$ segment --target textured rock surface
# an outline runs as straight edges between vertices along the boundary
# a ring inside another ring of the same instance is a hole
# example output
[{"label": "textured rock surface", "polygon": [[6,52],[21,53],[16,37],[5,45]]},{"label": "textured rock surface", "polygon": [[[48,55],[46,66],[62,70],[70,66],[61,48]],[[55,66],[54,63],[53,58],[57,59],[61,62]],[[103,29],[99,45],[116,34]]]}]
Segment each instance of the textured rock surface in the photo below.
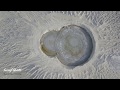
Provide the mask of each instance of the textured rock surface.
[{"label": "textured rock surface", "polygon": [[[60,78],[64,79],[65,78],[76,78],[80,79],[82,78],[86,79],[89,78],[94,79],[99,78],[97,79],[112,78],[119,78],[120,80],[120,12],[118,11],[79,11],[75,12],[71,11],[62,12],[64,11],[56,12],[53,11],[49,12],[26,12],[28,11],[22,12],[23,11],[19,12],[20,11],[14,12],[10,12],[4,11],[6,12],[0,12],[0,78],[43,78],[47,79],[48,78],[53,79]],[[72,24],[78,25],[83,24],[90,29],[94,36],[96,45],[95,50],[95,52],[93,56],[89,62],[82,66],[79,66],[73,69],[68,69],[66,68],[62,65],[61,64],[57,58],[50,58],[45,55],[40,49],[39,45],[40,43],[40,39],[45,32],[53,30],[59,30],[61,27],[69,25]],[[16,68],[21,68],[22,70],[21,75],[4,75],[3,69],[6,68],[11,68],[9,67]]]}]

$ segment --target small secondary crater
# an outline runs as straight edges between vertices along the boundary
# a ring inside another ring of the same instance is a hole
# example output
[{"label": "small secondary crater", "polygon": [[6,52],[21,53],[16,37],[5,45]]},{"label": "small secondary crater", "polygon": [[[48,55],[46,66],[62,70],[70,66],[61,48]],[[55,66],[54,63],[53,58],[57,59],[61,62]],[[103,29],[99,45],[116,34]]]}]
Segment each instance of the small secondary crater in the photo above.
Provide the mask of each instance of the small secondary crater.
[{"label": "small secondary crater", "polygon": [[55,40],[57,36],[57,31],[53,31],[55,30],[48,32],[44,34],[43,35],[40,41],[41,49],[47,56],[51,56],[52,57],[56,56],[55,45],[54,47],[55,43],[54,45],[55,41]]}]

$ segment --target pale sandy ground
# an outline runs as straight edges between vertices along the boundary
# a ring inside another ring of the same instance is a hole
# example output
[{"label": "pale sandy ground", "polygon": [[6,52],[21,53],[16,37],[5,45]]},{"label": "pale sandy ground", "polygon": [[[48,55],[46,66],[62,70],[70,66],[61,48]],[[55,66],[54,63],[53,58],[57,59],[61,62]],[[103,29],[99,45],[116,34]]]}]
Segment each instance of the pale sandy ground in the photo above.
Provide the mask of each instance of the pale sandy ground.
[{"label": "pale sandy ground", "polygon": [[[64,12],[55,12],[51,11],[47,12],[41,11],[37,12],[33,11],[29,12],[25,11],[9,12],[5,11],[5,12],[1,11],[0,14],[0,78],[8,78],[19,79],[23,78],[27,79],[31,78],[40,79],[44,78],[45,79],[49,78],[52,79],[60,78],[65,79],[69,78],[72,79],[83,79],[81,78],[88,79],[120,79],[120,12],[116,11],[95,11],[91,12],[91,11]],[[43,34],[48,31],[53,30],[59,30],[61,27],[72,24],[78,25],[83,24],[88,28],[90,29],[93,34],[95,41],[96,46],[95,47],[95,52],[91,60],[82,66],[77,66],[76,68],[72,69],[68,69],[61,64],[57,58],[51,58],[46,56],[41,50],[39,44],[40,39]],[[7,75],[4,74],[4,70],[5,68],[9,69],[10,68],[18,68],[22,69],[22,73],[21,71],[19,76],[15,74],[11,75],[7,74]]]}]

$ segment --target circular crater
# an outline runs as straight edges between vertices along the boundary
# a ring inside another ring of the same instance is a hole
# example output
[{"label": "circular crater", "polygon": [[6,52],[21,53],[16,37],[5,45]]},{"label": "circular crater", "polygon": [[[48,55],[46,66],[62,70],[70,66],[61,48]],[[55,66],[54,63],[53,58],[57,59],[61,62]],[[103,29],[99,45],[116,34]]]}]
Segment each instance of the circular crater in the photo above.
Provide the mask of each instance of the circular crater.
[{"label": "circular crater", "polygon": [[55,40],[57,36],[57,31],[53,31],[55,30],[48,32],[44,34],[43,35],[40,41],[41,49],[44,53],[48,56],[54,57],[56,54],[55,47],[54,49],[55,45],[54,47],[55,43],[54,45],[55,41]]},{"label": "circular crater", "polygon": [[56,56],[61,63],[66,66],[77,66],[85,64],[89,60],[92,55],[94,50],[94,45],[95,47],[93,40],[94,42],[93,37],[90,31],[85,28],[81,26],[73,25],[70,25],[62,27],[59,31],[52,31],[48,32],[42,36],[41,40],[40,44],[41,42],[41,48],[44,53],[48,56],[52,56],[54,57]]},{"label": "circular crater", "polygon": [[69,66],[75,66],[82,65],[87,62],[90,58],[91,54],[92,56],[93,48],[93,41],[88,31],[84,28],[79,26],[73,25],[67,25],[69,26],[62,27],[61,30],[60,30],[55,42],[56,51],[57,55],[57,57],[60,61],[63,64]]}]

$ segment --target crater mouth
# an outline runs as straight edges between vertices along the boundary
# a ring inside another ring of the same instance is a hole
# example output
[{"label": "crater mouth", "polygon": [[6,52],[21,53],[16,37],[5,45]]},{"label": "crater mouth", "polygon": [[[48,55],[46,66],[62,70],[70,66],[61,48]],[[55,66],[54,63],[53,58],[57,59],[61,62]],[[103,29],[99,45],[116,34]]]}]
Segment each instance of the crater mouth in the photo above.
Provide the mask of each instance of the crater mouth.
[{"label": "crater mouth", "polygon": [[57,57],[60,62],[64,65],[69,67],[73,67],[82,65],[89,61],[93,54],[95,46],[95,43],[94,38],[92,34],[89,29],[84,27],[85,26],[70,25],[62,27],[59,31],[53,31],[55,30],[48,32],[42,36],[40,44],[41,44],[41,49],[47,56],[56,57]]},{"label": "crater mouth", "polygon": [[51,31],[50,31],[44,34],[43,35],[41,38],[40,42],[41,48],[42,51],[48,56],[52,57],[56,56],[56,52],[54,47],[56,47],[54,45],[56,37],[57,37],[57,31],[53,31],[55,30]]}]

